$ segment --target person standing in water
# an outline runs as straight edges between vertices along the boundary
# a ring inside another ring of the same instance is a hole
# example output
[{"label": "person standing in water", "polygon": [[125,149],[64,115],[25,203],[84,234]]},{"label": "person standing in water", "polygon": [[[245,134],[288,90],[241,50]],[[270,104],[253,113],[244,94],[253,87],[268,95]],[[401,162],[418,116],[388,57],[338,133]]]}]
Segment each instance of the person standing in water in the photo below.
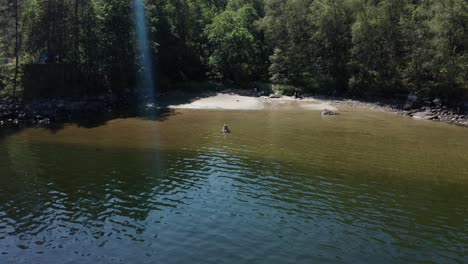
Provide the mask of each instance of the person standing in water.
[{"label": "person standing in water", "polygon": [[230,130],[228,126],[226,125],[228,124],[224,124],[223,127],[222,132],[225,133],[230,133]]}]

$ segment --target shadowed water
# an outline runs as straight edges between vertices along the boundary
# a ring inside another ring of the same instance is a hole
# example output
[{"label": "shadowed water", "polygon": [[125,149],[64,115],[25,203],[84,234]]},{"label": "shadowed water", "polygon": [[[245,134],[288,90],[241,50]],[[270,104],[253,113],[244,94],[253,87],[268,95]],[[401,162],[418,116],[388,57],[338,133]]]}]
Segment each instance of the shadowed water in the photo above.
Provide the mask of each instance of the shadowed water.
[{"label": "shadowed water", "polygon": [[[2,139],[0,146],[0,263],[337,263],[466,263],[468,242],[468,129],[429,122],[418,122],[391,114],[368,112],[347,112],[335,117],[322,117],[316,112],[274,111],[180,111],[163,122],[135,119],[118,119],[96,128],[81,128],[69,126],[62,130],[52,132],[46,129],[28,129]],[[222,123],[228,123],[233,133],[227,136],[220,133]]]}]

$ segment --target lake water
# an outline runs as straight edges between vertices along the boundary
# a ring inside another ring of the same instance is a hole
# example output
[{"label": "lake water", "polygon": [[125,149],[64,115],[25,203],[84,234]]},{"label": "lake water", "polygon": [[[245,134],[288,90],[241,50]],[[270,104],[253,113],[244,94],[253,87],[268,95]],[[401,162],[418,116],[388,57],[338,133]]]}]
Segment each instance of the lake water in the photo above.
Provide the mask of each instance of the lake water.
[{"label": "lake water", "polygon": [[[468,263],[468,129],[439,123],[416,121],[394,114],[354,110],[343,111],[340,116],[322,117],[315,111],[200,111],[179,110],[161,119],[115,119],[99,125],[82,127],[71,125],[54,129],[34,128],[4,134],[0,139],[0,263],[310,263]],[[220,133],[223,122],[229,124],[233,134],[225,135]]]}]

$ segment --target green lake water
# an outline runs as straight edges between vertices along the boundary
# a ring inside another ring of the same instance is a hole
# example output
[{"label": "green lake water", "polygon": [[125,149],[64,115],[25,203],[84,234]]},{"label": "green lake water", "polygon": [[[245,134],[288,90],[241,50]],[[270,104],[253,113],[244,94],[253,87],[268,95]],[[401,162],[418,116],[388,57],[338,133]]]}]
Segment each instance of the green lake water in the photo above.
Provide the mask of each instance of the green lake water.
[{"label": "green lake water", "polygon": [[[355,110],[343,111],[340,116],[322,117],[315,111],[198,111],[180,110],[159,120],[132,118],[111,120],[94,128],[71,125],[56,129],[32,128],[4,134],[0,139],[0,263],[311,263],[468,263],[468,129],[434,122],[416,121],[394,114]],[[223,122],[229,124],[232,134],[220,134]]]}]

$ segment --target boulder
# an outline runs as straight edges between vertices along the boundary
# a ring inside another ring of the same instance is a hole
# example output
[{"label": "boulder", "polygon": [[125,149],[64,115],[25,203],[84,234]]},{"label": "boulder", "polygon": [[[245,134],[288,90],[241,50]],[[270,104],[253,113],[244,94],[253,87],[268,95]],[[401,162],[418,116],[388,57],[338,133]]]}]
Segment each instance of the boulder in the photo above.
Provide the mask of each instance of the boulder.
[{"label": "boulder", "polygon": [[417,95],[413,94],[411,94],[407,97],[405,105],[403,107],[404,110],[408,110],[420,107],[420,101]]},{"label": "boulder", "polygon": [[336,112],[326,109],[324,109],[321,113],[322,116],[325,116],[338,115]]},{"label": "boulder", "polygon": [[414,119],[421,120],[431,120],[436,119],[437,115],[432,113],[433,112],[427,111],[423,111],[425,112],[418,112],[413,114],[412,116]]}]

